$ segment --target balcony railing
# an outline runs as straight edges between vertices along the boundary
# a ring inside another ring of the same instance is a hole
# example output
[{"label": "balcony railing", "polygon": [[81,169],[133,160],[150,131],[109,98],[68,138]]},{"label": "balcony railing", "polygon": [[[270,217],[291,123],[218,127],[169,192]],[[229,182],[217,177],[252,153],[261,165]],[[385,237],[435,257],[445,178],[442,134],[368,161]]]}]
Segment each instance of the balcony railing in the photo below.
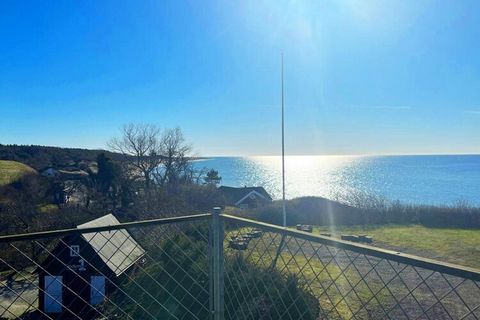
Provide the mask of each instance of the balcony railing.
[{"label": "balcony railing", "polygon": [[119,224],[88,227],[0,237],[0,319],[368,319],[480,319],[480,271],[395,252],[289,229],[223,214],[217,208],[213,213]]}]

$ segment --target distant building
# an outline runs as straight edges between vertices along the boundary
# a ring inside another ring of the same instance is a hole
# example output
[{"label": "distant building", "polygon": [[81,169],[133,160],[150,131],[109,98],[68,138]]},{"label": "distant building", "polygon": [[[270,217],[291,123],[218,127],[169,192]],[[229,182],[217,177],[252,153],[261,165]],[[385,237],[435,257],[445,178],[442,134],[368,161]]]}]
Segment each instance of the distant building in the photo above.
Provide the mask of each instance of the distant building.
[{"label": "distant building", "polygon": [[59,169],[56,169],[52,167],[49,167],[41,171],[41,175],[42,175],[49,178],[59,178],[62,180],[85,180],[89,178],[89,174],[85,171],[77,168],[75,167],[71,167]]},{"label": "distant building", "polygon": [[[92,319],[97,316],[95,306],[102,304],[107,296],[114,291],[116,279],[141,260],[145,252],[125,229],[118,230],[72,235],[64,237],[45,260],[37,269],[39,276],[39,309],[53,319],[72,319],[72,312],[82,319]],[[80,228],[116,225],[120,223],[111,213],[99,218],[78,226]]]},{"label": "distant building", "polygon": [[78,168],[90,174],[97,174],[98,172],[98,165],[96,161],[93,161],[83,160],[78,163]]},{"label": "distant building", "polygon": [[62,180],[86,180],[89,178],[89,174],[85,171],[73,168],[69,168],[72,170],[62,170],[64,169],[58,170],[58,171]]},{"label": "distant building", "polygon": [[222,186],[218,189],[224,197],[227,205],[229,205],[244,209],[259,207],[272,202],[272,197],[268,193],[263,187],[240,187],[238,188],[234,187]]},{"label": "distant building", "polygon": [[60,175],[59,171],[51,167],[45,169],[41,172],[41,176],[42,175],[49,178],[56,178],[60,176]]}]

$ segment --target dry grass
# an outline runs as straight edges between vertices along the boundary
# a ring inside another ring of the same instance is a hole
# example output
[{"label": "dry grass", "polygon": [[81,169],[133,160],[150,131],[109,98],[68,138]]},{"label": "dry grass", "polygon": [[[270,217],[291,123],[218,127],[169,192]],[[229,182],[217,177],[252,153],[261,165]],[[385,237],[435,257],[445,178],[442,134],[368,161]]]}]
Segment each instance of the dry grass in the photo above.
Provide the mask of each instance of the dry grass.
[{"label": "dry grass", "polygon": [[0,186],[6,185],[16,181],[22,177],[27,174],[32,174],[37,172],[34,169],[22,163],[14,161],[0,160]]},{"label": "dry grass", "polygon": [[342,233],[347,234],[366,234],[371,235],[374,239],[373,245],[380,247],[417,255],[470,267],[480,269],[480,229],[452,228],[443,228],[427,227],[419,225],[366,225],[364,226],[344,226],[334,227],[322,226],[313,228],[315,233],[330,232],[339,237]]}]

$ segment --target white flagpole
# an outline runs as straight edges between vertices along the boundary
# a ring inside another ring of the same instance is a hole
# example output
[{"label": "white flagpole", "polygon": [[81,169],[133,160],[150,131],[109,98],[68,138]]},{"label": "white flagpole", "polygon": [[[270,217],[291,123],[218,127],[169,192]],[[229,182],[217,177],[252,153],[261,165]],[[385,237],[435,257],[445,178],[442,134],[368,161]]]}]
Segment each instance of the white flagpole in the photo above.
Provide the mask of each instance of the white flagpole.
[{"label": "white flagpole", "polygon": [[281,102],[282,118],[281,116],[282,122],[282,198],[283,220],[283,227],[287,226],[286,218],[286,214],[285,191],[285,158],[284,135],[284,74],[283,57],[283,53],[282,51],[281,58]]}]

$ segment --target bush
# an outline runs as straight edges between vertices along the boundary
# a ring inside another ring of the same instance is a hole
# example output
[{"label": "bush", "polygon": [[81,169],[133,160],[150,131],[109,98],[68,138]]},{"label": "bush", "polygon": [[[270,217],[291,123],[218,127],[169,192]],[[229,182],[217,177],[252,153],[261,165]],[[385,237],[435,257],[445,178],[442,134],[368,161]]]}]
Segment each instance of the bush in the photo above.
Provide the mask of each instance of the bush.
[{"label": "bush", "polygon": [[[208,311],[209,297],[207,293],[209,288],[208,269],[209,263],[207,255],[208,249],[208,243],[202,235],[208,235],[208,230],[206,226],[198,229],[189,228],[185,229],[166,240],[158,241],[156,231],[148,235],[148,239],[139,239],[148,253],[150,259],[144,271],[138,271],[128,277],[123,278],[122,292],[117,291],[112,298],[114,303],[120,306],[134,319],[142,319],[146,316],[144,309],[148,310],[155,318],[164,319],[176,318],[181,319],[190,319],[192,314],[201,319],[208,319],[210,315]],[[247,261],[244,257],[237,255],[225,263],[225,295],[231,297],[238,295],[240,289],[252,293],[239,299],[225,299],[229,302],[226,306],[225,315],[234,315],[232,319],[279,319],[280,314],[287,318],[296,319],[316,319],[318,312],[318,301],[301,287],[294,276],[284,277],[276,271],[260,269]],[[135,297],[139,305],[133,303],[127,296]],[[247,313],[245,309],[254,307],[255,313]],[[296,308],[284,308],[296,303]],[[148,291],[147,295],[144,290]]]},{"label": "bush", "polygon": [[[306,197],[288,200],[286,205],[287,209],[287,225],[303,224],[324,225],[394,224],[421,224],[425,226],[446,227],[467,227],[476,228],[480,227],[480,208],[472,206],[467,203],[462,202],[449,206],[403,204],[398,201],[391,202],[378,197],[355,195],[348,199],[350,205],[318,197]],[[282,221],[282,205],[280,201],[275,201],[271,205],[249,211],[235,210],[235,214],[242,215],[257,220],[280,225]]]},{"label": "bush", "polygon": [[[227,299],[226,309],[226,313],[236,320],[257,319],[317,319],[319,312],[319,304],[317,299],[303,288],[294,274],[289,274],[286,278],[274,269],[259,268],[246,261],[242,255],[238,253],[230,262],[226,264],[226,292],[232,299]],[[232,298],[238,296],[240,298]]]}]

